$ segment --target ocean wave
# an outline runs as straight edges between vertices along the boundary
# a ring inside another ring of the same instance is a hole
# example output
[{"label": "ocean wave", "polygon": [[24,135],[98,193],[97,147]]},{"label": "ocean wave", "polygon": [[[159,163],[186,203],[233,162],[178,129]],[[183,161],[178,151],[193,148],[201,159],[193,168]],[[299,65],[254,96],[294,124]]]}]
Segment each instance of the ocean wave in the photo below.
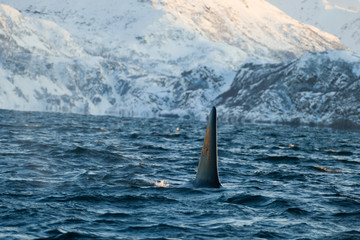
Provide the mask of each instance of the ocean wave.
[{"label": "ocean wave", "polygon": [[[207,123],[172,119],[131,119],[91,116],[11,112],[11,118],[5,110],[0,127],[0,238],[49,239],[209,239],[217,238],[230,239],[254,239],[258,238],[277,239],[338,239],[343,237],[356,240],[360,205],[359,184],[359,158],[358,144],[350,139],[358,139],[358,132],[276,126],[238,125],[218,126],[219,155],[219,174],[222,187],[218,189],[196,188],[190,183],[195,177]],[[328,170],[343,171],[339,173],[324,170],[315,166],[320,166]],[[339,152],[325,152],[332,149]]]}]

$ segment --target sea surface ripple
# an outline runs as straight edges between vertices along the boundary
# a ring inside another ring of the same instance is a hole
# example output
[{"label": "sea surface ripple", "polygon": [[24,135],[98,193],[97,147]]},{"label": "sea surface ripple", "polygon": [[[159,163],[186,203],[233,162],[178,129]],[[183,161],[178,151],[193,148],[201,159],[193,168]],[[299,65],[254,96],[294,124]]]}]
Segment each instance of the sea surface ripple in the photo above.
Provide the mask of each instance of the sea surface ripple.
[{"label": "sea surface ripple", "polygon": [[207,123],[189,120],[169,119],[144,119],[47,113],[23,112],[0,110],[0,239],[205,239],[219,238],[224,239],[360,239],[360,132],[321,128],[295,127],[272,125],[238,125],[218,124],[219,164],[219,175],[223,186],[219,189],[193,188],[189,182],[194,179]]}]

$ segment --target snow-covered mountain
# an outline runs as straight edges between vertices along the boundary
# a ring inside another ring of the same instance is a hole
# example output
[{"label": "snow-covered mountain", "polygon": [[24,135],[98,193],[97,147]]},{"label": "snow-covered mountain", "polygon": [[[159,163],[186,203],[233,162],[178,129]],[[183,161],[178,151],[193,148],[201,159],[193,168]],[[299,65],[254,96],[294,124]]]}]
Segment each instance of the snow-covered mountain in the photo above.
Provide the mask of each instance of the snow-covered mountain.
[{"label": "snow-covered mountain", "polygon": [[[143,66],[129,57],[129,62],[124,60],[124,56],[99,56],[89,52],[76,43],[66,30],[51,22],[23,16],[20,12],[6,5],[0,5],[0,24],[1,28],[0,35],[0,104],[1,108],[25,110],[69,112],[99,114],[111,114],[125,116],[134,116],[185,115],[189,117],[202,116],[204,106],[218,94],[225,83],[224,77],[215,73],[213,69],[200,65],[195,68],[180,72],[176,75],[170,72],[167,76],[147,65]],[[171,62],[166,65],[177,65]],[[52,32],[46,30],[50,28]]]},{"label": "snow-covered mountain", "polygon": [[62,56],[71,58],[84,57],[86,55],[82,48],[74,41],[69,33],[51,21],[32,19],[26,19],[16,10],[6,5],[0,5],[0,33],[2,37],[2,49],[10,51],[10,50],[18,47],[25,51],[36,55],[47,56],[51,55],[54,56]]},{"label": "snow-covered mountain", "polygon": [[129,116],[180,116],[204,119],[215,98],[229,88],[237,69],[246,61],[262,63],[267,62],[277,63],[294,59],[304,53],[345,48],[337,38],[316,28],[294,20],[278,9],[262,0],[230,0],[220,1],[212,0],[205,3],[200,0],[187,1],[183,0],[115,0],[93,1],[81,0],[73,1],[37,0],[0,0],[17,8],[0,4],[0,108],[23,110],[52,111]]},{"label": "snow-covered mountain", "polygon": [[257,64],[249,63],[242,66],[236,76],[229,90],[220,95],[216,101],[220,118],[230,121],[301,124],[341,127],[355,127],[360,128],[360,57],[349,52],[343,51],[335,52],[309,53],[300,58],[287,63],[273,64]]},{"label": "snow-covered mountain", "polygon": [[263,0],[227,0],[223,1],[213,0],[207,1],[195,0],[191,1],[181,0],[114,0],[92,1],[83,0],[73,1],[39,0],[0,0],[22,11],[24,15],[53,21],[69,31],[74,38],[90,53],[104,56],[108,55],[141,61],[142,65],[148,62],[159,64],[158,69],[163,66],[166,73],[170,70],[161,63],[165,62],[176,61],[177,65],[189,69],[212,62],[217,67],[225,62],[235,70],[243,60],[250,57],[281,61],[300,56],[305,52],[312,51],[323,51],[329,49],[344,49],[337,38],[318,29],[295,20]]},{"label": "snow-covered mountain", "polygon": [[272,4],[281,9],[292,17],[302,22],[312,25],[337,36],[348,47],[352,50],[360,54],[360,0],[304,0],[300,1],[278,0],[267,0]]}]

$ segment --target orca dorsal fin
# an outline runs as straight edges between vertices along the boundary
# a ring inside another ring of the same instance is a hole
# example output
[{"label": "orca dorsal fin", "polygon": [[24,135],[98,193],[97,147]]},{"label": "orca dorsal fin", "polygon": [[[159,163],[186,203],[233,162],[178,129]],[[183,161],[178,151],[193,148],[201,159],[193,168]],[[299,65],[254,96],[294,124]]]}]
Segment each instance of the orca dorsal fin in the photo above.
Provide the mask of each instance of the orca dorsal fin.
[{"label": "orca dorsal fin", "polygon": [[194,187],[204,187],[219,188],[221,185],[219,180],[218,171],[218,161],[217,138],[217,124],[216,109],[217,108],[213,107],[210,114],[207,127],[202,150],[197,171],[196,178],[194,181]]}]

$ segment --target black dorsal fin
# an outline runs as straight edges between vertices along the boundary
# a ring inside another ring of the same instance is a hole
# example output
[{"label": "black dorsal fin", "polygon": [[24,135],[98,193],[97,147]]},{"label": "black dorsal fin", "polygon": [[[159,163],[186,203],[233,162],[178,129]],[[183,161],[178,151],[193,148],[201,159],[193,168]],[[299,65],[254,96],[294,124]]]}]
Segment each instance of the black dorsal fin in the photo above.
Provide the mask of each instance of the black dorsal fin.
[{"label": "black dorsal fin", "polygon": [[217,124],[216,109],[217,108],[213,107],[208,120],[208,124],[206,129],[206,133],[200,158],[197,172],[196,177],[194,181],[194,186],[199,187],[206,187],[219,188],[221,185],[219,180],[218,169],[218,161],[217,138]]}]

